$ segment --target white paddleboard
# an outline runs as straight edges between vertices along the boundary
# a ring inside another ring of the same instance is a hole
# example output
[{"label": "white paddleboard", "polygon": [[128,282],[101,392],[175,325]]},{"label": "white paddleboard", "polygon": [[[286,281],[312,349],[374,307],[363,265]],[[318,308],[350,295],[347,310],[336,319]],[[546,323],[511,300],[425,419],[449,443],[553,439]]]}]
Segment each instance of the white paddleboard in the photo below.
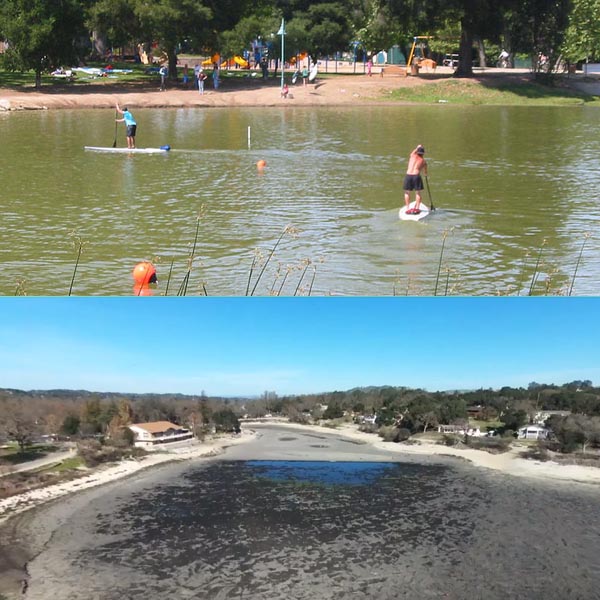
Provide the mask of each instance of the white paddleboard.
[{"label": "white paddleboard", "polygon": [[313,67],[311,68],[309,76],[309,81],[311,81],[311,82],[316,78],[318,71],[318,65],[315,63]]},{"label": "white paddleboard", "polygon": [[[429,208],[422,201],[419,208],[421,212],[418,214],[406,214],[406,206],[402,206],[399,211],[399,218],[402,220],[407,220],[418,221],[424,218],[430,214]],[[414,208],[416,202],[414,201],[410,203],[409,208]]]},{"label": "white paddleboard", "polygon": [[165,153],[170,150],[170,147],[154,148],[140,148],[130,149],[125,147],[121,148],[103,147],[85,146],[84,149],[90,151],[102,152],[123,153],[157,154]]}]

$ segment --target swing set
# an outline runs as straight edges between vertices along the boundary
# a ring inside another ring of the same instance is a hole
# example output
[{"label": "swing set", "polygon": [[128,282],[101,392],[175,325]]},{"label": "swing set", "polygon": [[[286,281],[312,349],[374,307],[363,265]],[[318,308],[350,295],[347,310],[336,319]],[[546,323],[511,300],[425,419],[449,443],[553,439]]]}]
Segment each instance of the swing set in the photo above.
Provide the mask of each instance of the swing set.
[{"label": "swing set", "polygon": [[435,70],[437,63],[433,60],[425,56],[425,49],[428,47],[427,40],[432,39],[433,36],[414,36],[413,41],[407,62],[407,74],[418,75],[419,68],[422,66]]}]

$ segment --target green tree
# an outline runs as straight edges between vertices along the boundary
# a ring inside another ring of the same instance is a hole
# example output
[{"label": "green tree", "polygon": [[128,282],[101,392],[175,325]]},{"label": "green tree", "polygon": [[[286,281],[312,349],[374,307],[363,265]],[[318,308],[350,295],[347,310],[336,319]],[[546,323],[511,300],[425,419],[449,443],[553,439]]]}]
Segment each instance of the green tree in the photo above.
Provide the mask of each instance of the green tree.
[{"label": "green tree", "polygon": [[336,403],[331,403],[333,404],[329,404],[323,414],[323,418],[328,420],[335,419],[343,417],[344,411],[340,404]]},{"label": "green tree", "polygon": [[180,43],[187,37],[199,37],[197,32],[206,30],[214,11],[197,0],[135,0],[135,13],[139,21],[140,27],[146,38],[158,42],[160,46],[166,53],[168,58],[169,79],[177,79],[177,50]]},{"label": "green tree", "polygon": [[[341,3],[319,3],[310,5],[306,14],[307,50],[315,58],[332,54],[341,49],[347,48],[352,40],[352,24],[349,19],[347,6]],[[304,19],[303,16],[298,15],[294,19]]]},{"label": "green tree", "polygon": [[97,0],[89,9],[86,22],[87,26],[95,32],[94,39],[100,40],[96,49],[101,55],[107,42],[112,46],[121,47],[131,43],[140,33],[140,26],[134,9],[135,5],[129,0]]},{"label": "green tree", "polygon": [[215,427],[217,432],[231,432],[233,431],[238,432],[241,430],[239,420],[235,413],[230,409],[222,409],[222,410],[215,412],[212,416]]},{"label": "green tree", "polygon": [[503,414],[500,418],[500,420],[504,425],[504,429],[516,431],[521,427],[527,423],[528,416],[526,412],[522,410],[518,410],[510,409]]},{"label": "green tree", "polygon": [[45,70],[62,65],[76,64],[83,51],[79,45],[80,40],[88,38],[84,25],[84,3],[77,0],[0,0],[0,31],[3,37],[8,43],[8,48],[2,57],[4,67],[9,70],[20,71],[33,70],[35,74],[35,87],[40,88],[42,74]]},{"label": "green tree", "polygon": [[71,436],[76,436],[79,432],[80,423],[80,419],[77,415],[71,414],[65,417],[61,426],[61,431],[64,435]]}]

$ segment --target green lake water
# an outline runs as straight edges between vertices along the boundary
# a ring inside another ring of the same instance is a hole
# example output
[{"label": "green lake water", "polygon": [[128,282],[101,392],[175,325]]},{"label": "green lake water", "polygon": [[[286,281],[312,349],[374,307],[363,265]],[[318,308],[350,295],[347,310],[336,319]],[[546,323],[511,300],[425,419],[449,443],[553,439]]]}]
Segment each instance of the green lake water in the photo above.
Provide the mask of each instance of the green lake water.
[{"label": "green lake water", "polygon": [[[96,109],[0,113],[2,193],[0,197],[0,294],[67,295],[77,256],[72,233],[85,243],[72,290],[76,295],[129,295],[134,293],[131,272],[137,261],[155,261],[159,280],[153,295],[176,295],[187,270],[198,214],[202,213],[187,295],[243,295],[253,287],[264,261],[288,224],[298,231],[284,236],[256,287],[255,294],[308,295],[476,295],[568,294],[575,273],[572,295],[599,294],[600,142],[595,134],[600,124],[600,109],[589,107],[460,107],[442,104],[434,106],[410,106],[351,108],[132,109],[138,122],[137,147],[172,146],[169,155],[119,155],[84,151],[84,145],[112,146],[115,134],[114,111]],[[422,142],[428,151],[430,192],[437,211],[420,223],[399,221],[398,210],[403,203],[402,186],[409,151]],[[125,146],[123,125],[118,126],[118,146]],[[261,174],[255,164],[262,158],[268,165]]]}]

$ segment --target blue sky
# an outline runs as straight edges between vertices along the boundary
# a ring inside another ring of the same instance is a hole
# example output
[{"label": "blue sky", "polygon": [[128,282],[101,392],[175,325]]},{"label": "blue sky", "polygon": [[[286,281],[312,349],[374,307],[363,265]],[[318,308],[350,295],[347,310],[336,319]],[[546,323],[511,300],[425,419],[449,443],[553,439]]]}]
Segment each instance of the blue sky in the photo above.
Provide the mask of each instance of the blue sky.
[{"label": "blue sky", "polygon": [[398,385],[436,390],[528,385],[531,381],[559,384],[578,379],[600,382],[599,342],[600,336],[600,299],[590,298],[224,298],[22,298],[0,298],[0,387],[23,389],[81,389],[130,393],[143,392],[221,395],[257,395],[269,389],[281,395],[341,390],[370,385]]}]

